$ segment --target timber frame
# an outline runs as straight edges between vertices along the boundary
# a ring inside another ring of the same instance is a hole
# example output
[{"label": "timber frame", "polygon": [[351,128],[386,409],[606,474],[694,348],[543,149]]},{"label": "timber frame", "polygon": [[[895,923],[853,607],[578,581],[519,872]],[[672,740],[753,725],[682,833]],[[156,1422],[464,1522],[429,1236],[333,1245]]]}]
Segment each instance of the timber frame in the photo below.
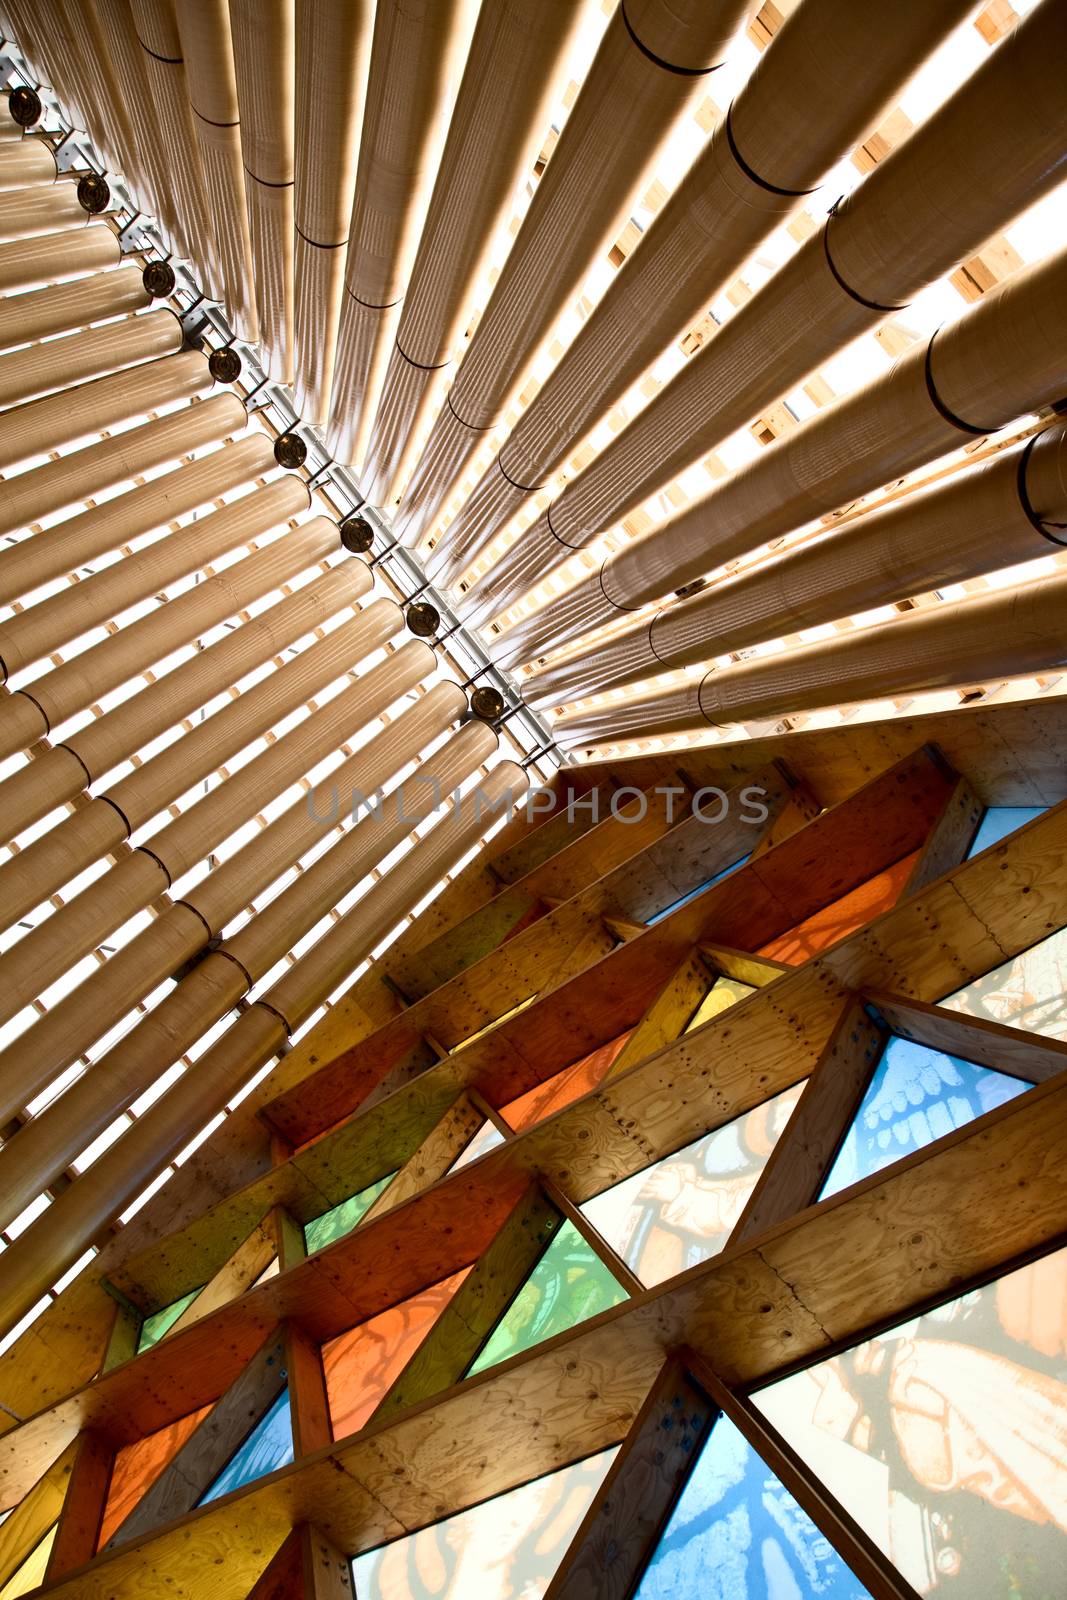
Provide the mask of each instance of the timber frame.
[{"label": "timber frame", "polygon": [[[735,1421],[877,1600],[903,1600],[914,1592],[752,1405],[758,1387],[1056,1247],[1067,1215],[1067,1044],[939,1007],[938,998],[1024,950],[1067,922],[1067,803],[1063,800],[991,850],[961,865],[991,788],[923,744],[822,808],[814,764],[802,783],[782,764],[729,772],[706,755],[673,774],[686,792],[717,779],[732,793],[757,780],[768,792],[768,818],[747,838],[654,808],[663,768],[561,774],[553,816],[533,823],[518,814],[371,972],[279,1064],[231,1122],[0,1361],[0,1498],[17,1509],[0,1537],[8,1572],[62,1505],[44,1594],[90,1600],[143,1594],[147,1585],[183,1598],[347,1594],[347,1558],[611,1445],[622,1447],[549,1590],[551,1600],[630,1595],[683,1481],[686,1461],[655,1443],[662,1418],[681,1407],[692,1444],[721,1411]],[[698,1267],[646,1289],[582,1216],[582,1202],[771,1097],[803,1082],[803,1094],[725,1248]],[[1031,1091],[826,1201],[815,1199],[852,1118],[887,1029],[1029,1080]],[[587,1237],[626,1295],[621,1304],[471,1378],[462,1374],[557,1225],[568,1219]],[[329,1339],[465,1270],[464,1284],[358,1433],[332,1438],[320,1350]],[[102,1551],[93,1553],[115,1451],[213,1403],[212,1426],[200,1425]],[[196,1502],[255,1410],[277,1393],[282,1371],[290,1384],[295,1462],[197,1510]],[[516,1132],[500,1108],[625,1033],[629,1041],[591,1091]],[[809,957],[791,965],[759,951],[889,873],[889,901]],[[302,1225],[392,1171],[399,1175],[350,1234],[307,1256]],[[568,794],[610,796],[623,783],[651,796],[640,825],[567,813]],[[749,984],[753,992],[690,1033],[682,1031],[717,973]],[[134,1355],[140,1319],[206,1284],[167,1337]],[[502,1143],[468,1165],[451,1164],[486,1116],[506,1132]],[[650,925],[648,920],[744,854],[748,863]],[[257,1285],[253,1278],[276,1252],[280,1270]]]}]

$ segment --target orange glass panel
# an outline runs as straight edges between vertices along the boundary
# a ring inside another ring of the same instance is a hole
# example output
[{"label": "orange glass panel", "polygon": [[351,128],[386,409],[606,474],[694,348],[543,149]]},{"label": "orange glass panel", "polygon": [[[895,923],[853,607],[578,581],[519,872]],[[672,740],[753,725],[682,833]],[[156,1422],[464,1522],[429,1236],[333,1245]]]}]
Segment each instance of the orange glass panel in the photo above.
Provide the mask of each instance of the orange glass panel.
[{"label": "orange glass panel", "polygon": [[102,1548],[167,1466],[212,1408],[211,1404],[190,1414],[141,1439],[119,1449],[115,1458],[97,1548]]},{"label": "orange glass panel", "polygon": [[757,954],[788,964],[799,965],[824,951],[872,919],[893,908],[906,886],[919,855],[917,850],[870,879],[830,905],[823,908],[792,929],[760,948]]},{"label": "orange glass panel", "polygon": [[598,1086],[630,1037],[632,1029],[621,1035],[501,1108],[500,1113],[508,1124],[517,1131],[522,1131],[572,1103]]},{"label": "orange glass panel", "polygon": [[322,1356],[334,1439],[345,1438],[362,1428],[468,1275],[468,1267],[404,1302],[381,1313],[323,1345]]}]

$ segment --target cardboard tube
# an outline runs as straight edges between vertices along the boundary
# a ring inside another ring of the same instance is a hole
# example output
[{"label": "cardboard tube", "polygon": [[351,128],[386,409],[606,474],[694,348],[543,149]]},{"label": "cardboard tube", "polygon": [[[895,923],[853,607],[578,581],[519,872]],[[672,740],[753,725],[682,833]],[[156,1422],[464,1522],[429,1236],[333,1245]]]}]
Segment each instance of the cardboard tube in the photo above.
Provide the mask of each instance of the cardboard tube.
[{"label": "cardboard tube", "polygon": [[107,324],[0,355],[0,403],[4,410],[93,379],[174,353],[181,349],[183,336],[180,321],[172,311],[164,309],[125,318],[116,325]]},{"label": "cardboard tube", "polygon": [[[349,461],[362,461],[406,282],[419,238],[468,39],[471,9],[466,0],[442,0],[433,7],[377,6],[344,275],[344,288],[329,436],[334,453]],[[474,193],[478,181],[468,172]]]},{"label": "cardboard tube", "polygon": [[891,28],[881,12],[844,0],[806,0],[781,25],[699,157],[636,246],[524,412],[426,562],[438,581],[453,586],[533,493],[548,482],[599,417],[606,415],[661,351],[685,332],[772,230],[801,205],[826,174],[877,121],[908,75],[967,12],[966,0],[910,0],[894,8]]},{"label": "cardboard tube", "polygon": [[447,398],[405,492],[398,529],[409,545],[433,522],[484,431],[493,426],[554,322],[572,299],[592,262],[607,250],[653,170],[660,143],[699,90],[701,79],[719,63],[745,11],[744,0],[645,0],[613,14],[456,375]]},{"label": "cardboard tube", "polygon": [[1030,583],[898,616],[886,622],[714,672],[682,690],[615,703],[610,708],[563,717],[553,730],[567,745],[644,737],[783,716],[824,707],[1059,670],[1067,659],[1067,639],[1063,627],[1067,574],[1059,573]]},{"label": "cardboard tube", "polygon": [[561,493],[478,587],[479,599],[499,613],[690,464],[731,434],[837,350],[923,289],[1059,182],[1067,164],[1067,99],[1056,94],[1056,63],[1067,50],[1067,11],[1044,0],[943,106],[877,166],[760,292],[723,325],[636,418]]},{"label": "cardboard tube", "polygon": [[[10,299],[0,300],[0,350],[58,334],[89,327],[93,323],[141,310],[150,302],[143,285],[141,268],[132,264],[113,271],[99,273],[87,278],[61,283]],[[6,389],[2,398],[10,401]]]},{"label": "cardboard tube", "polygon": [[205,357],[198,352],[184,351],[148,363],[132,371],[111,375],[18,408],[7,415],[0,443],[0,473],[32,457],[49,453],[106,430],[156,408],[203,393],[212,383]]},{"label": "cardboard tube", "polygon": [[905,496],[771,562],[656,613],[600,647],[523,682],[524,698],[534,703],[584,697],[622,683],[633,682],[885,604],[953,584],[994,569],[1047,556],[1067,542],[1067,424],[1059,423],[1036,437],[927,490]]}]

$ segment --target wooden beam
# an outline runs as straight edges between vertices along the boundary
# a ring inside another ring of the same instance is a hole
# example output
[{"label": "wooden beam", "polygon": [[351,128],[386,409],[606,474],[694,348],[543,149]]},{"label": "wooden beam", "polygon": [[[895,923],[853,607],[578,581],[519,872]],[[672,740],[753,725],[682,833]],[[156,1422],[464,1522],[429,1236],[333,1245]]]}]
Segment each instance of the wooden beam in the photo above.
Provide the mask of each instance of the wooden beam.
[{"label": "wooden beam", "polygon": [[587,782],[633,783],[641,787],[671,778],[682,760],[690,784],[728,784],[753,775],[777,758],[828,807],[840,802],[888,763],[904,757],[924,741],[937,745],[957,772],[967,774],[985,805],[1055,805],[1067,797],[1067,778],[1060,753],[1067,743],[1067,702],[1035,693],[1027,700],[1001,704],[976,704],[915,716],[905,715],[863,723],[736,739],[709,747],[587,765],[582,769]]},{"label": "wooden beam", "polygon": [[564,1219],[570,1223],[597,1257],[631,1297],[644,1294],[646,1287],[632,1271],[625,1261],[587,1220],[583,1212],[550,1180],[542,1178],[542,1186],[549,1199]]},{"label": "wooden beam", "polygon": [[361,1219],[363,1226],[436,1182],[447,1172],[482,1124],[484,1116],[480,1108],[473,1103],[468,1092],[462,1092]]},{"label": "wooden beam", "polygon": [[[641,1009],[624,1020],[613,1007],[610,1034],[579,1044],[582,1051],[593,1048],[637,1020],[665,977],[689,947],[707,941],[742,949],[758,948],[922,845],[955,780],[942,761],[923,749],[883,774],[842,803],[635,939],[615,949],[577,979],[547,989],[514,1023],[495,1030],[495,1045],[521,1038],[526,1051],[541,1033],[582,1027],[581,1013],[572,1016],[570,996],[642,994]],[[387,1073],[390,1060],[411,1044],[414,1033],[429,1030],[447,1043],[463,1039],[537,990],[556,957],[543,954],[557,937],[570,936],[595,903],[598,914],[615,910],[644,917],[644,909],[620,902],[626,884],[638,896],[639,874],[656,848],[646,852],[414,1006],[409,1011],[282,1092],[265,1108],[264,1115],[295,1143],[311,1137],[355,1107]],[[689,819],[660,842],[674,846],[694,819]],[[300,1070],[298,1051],[278,1073]],[[702,824],[702,834],[721,837],[721,828]]]},{"label": "wooden beam", "polygon": [[103,1435],[87,1429],[80,1435],[76,1446],[69,1480],[47,1566],[47,1582],[57,1580],[91,1559],[95,1553],[114,1457],[114,1449]]},{"label": "wooden beam", "polygon": [[[216,1600],[239,1600],[261,1569],[262,1550],[282,1525],[315,1516],[345,1551],[361,1552],[623,1439],[670,1351],[685,1343],[715,1362],[718,1375],[732,1387],[753,1385],[868,1336],[871,1331],[969,1289],[1018,1255],[1060,1244],[1067,1191],[1067,1084],[1052,1081],[809,1211],[653,1290],[323,1451],[198,1513],[196,1525],[172,1524],[130,1550],[119,1549],[55,1589],[54,1600],[140,1600],[148,1583],[180,1563],[192,1593],[201,1582]],[[244,1589],[238,1587],[255,1549],[259,1562]],[[220,1547],[232,1553],[232,1568],[213,1565]]]},{"label": "wooden beam", "polygon": [[284,1339],[275,1331],[266,1339],[252,1358],[112,1537],[107,1548],[140,1540],[157,1526],[190,1513],[285,1385],[287,1369]]},{"label": "wooden beam", "polygon": [[726,976],[751,985],[755,988],[763,988],[796,969],[784,963],[773,961],[768,958],[728,948],[714,943],[702,942],[698,948],[710,967]]},{"label": "wooden beam", "polygon": [[246,1600],[305,1600],[303,1563],[303,1541],[301,1527],[296,1527],[291,1531],[246,1596]]},{"label": "wooden beam", "polygon": [[143,1319],[138,1309],[128,1301],[116,1301],[114,1319],[102,1365],[102,1371],[109,1371],[114,1367],[134,1358],[136,1354]]},{"label": "wooden beam", "polygon": [[167,1336],[171,1336],[239,1296],[256,1281],[277,1254],[277,1239],[268,1219],[255,1227],[174,1323]]},{"label": "wooden beam", "polygon": [[841,1556],[873,1600],[920,1600],[917,1593],[853,1518],[751,1402],[733,1393],[717,1376],[708,1360],[691,1350],[684,1355],[695,1378],[705,1387],[711,1400],[735,1426]]},{"label": "wooden beam", "polygon": [[544,1600],[628,1600],[647,1562],[718,1411],[704,1390],[693,1381],[683,1361],[673,1356],[664,1366],[640,1410],[546,1592]]},{"label": "wooden beam", "polygon": [[264,1220],[264,1225],[271,1229],[279,1264],[279,1270],[284,1272],[307,1258],[306,1242],[303,1227],[283,1205],[272,1208]]},{"label": "wooden beam", "polygon": [[819,815],[822,807],[805,785],[791,779],[792,786],[786,803],[772,820],[758,841],[752,853],[754,859],[760,857],[777,844],[790,837]]},{"label": "wooden beam", "polygon": [[[577,1203],[810,1074],[839,1010],[839,992],[814,970],[790,973],[781,986],[781,1002],[769,1008],[754,995],[542,1123],[509,1140],[511,1155],[498,1148],[486,1157],[475,1180],[465,1168],[441,1180],[441,1201],[424,1194],[419,1201],[435,1217],[440,1204],[450,1204],[450,1238],[459,1248],[464,1234],[456,1231],[456,1214],[473,1201],[475,1216],[490,1216],[482,1197],[487,1190],[507,1191],[506,1173],[543,1172]],[[126,1263],[121,1283],[140,1298],[161,1301],[179,1282],[195,1283],[218,1230],[232,1233],[231,1215],[261,1212],[264,1179],[218,1205],[178,1233]],[[341,1199],[380,1174],[382,1139],[390,1123],[404,1122],[400,1106],[384,1102],[293,1159],[304,1168],[311,1195],[326,1191]],[[461,1069],[458,1056],[399,1092],[398,1097],[439,1096],[434,1083],[440,1073],[451,1097]],[[480,1226],[472,1231],[457,1257],[437,1260],[439,1278],[469,1263],[488,1240]],[[385,1226],[385,1217],[332,1248],[341,1256],[371,1248],[375,1229]],[[419,1232],[408,1221],[407,1258],[416,1260]],[[532,1085],[522,1080],[501,1086],[501,1098],[511,1098]],[[256,1302],[283,1294],[280,1287],[265,1284],[254,1293]],[[316,1294],[324,1309],[331,1303],[323,1287]],[[442,1240],[434,1233],[434,1247],[439,1253]],[[322,1272],[311,1263],[300,1271]]]},{"label": "wooden beam", "polygon": [[477,908],[458,924],[445,930],[436,939],[393,958],[389,965],[389,975],[409,999],[424,996],[503,944],[512,936],[543,916],[550,907],[542,898],[529,892],[520,884],[506,887],[487,904]]},{"label": "wooden beam", "polygon": [[[695,1283],[709,1273],[714,1314],[699,1337],[689,1327],[684,1337],[698,1344],[704,1337],[731,1381],[754,1381],[876,1324],[908,1315],[914,1305],[1052,1240],[1061,1229],[1066,1180],[1056,1165],[1058,1149],[1067,1148],[1067,1083],[1055,1079],[806,1213],[722,1254],[694,1274]],[[458,1198],[451,1185],[465,1172],[330,1249],[347,1262],[347,1294],[338,1294],[338,1267],[315,1257],[297,1272],[315,1272],[311,1283],[266,1282],[249,1297],[106,1377],[0,1439],[0,1505],[16,1503],[85,1421],[126,1442],[213,1401],[234,1367],[254,1353],[263,1319],[278,1316],[278,1304],[301,1304],[303,1317],[316,1318],[315,1339],[329,1338],[468,1263],[478,1252],[447,1251],[449,1229],[477,1190]],[[410,1278],[397,1283],[397,1270],[405,1250],[414,1258]],[[1051,1178],[1044,1188],[1035,1183],[1035,1155]],[[519,1196],[511,1192],[493,1225],[498,1228]],[[426,1210],[427,1244],[416,1233],[420,1210]],[[658,1302],[659,1290],[631,1303]],[[487,1194],[502,1194],[499,1173]],[[779,1291],[796,1280],[783,1302]],[[742,1275],[734,1286],[732,1260]]]},{"label": "wooden beam", "polygon": [[855,1116],[885,1042],[886,1033],[868,1015],[862,1002],[850,997],[843,1002],[840,1020],[804,1089],[798,1103],[768,1159],[731,1236],[730,1244],[739,1244],[814,1203],[827,1172]]},{"label": "wooden beam", "polygon": [[904,1038],[1032,1083],[1043,1082],[1067,1069],[1067,1043],[1010,1027],[982,1017],[973,1017],[961,1012],[903,996],[874,992],[869,997],[869,1003],[876,1008],[892,1031]]},{"label": "wooden beam", "polygon": [[695,950],[686,955],[648,1007],[624,1047],[609,1069],[604,1081],[616,1077],[661,1048],[679,1038],[712,984],[714,977],[699,952]]},{"label": "wooden beam", "polygon": [[76,1438],[27,1492],[12,1512],[0,1525],[0,1587],[5,1585],[57,1520],[63,1507],[80,1441]]},{"label": "wooden beam", "polygon": [[960,864],[964,859],[980,824],[984,809],[966,778],[959,778],[948,797],[941,815],[934,824],[916,863],[904,892],[905,897],[915,893]]},{"label": "wooden beam", "polygon": [[291,1419],[295,1458],[300,1459],[329,1445],[333,1437],[320,1347],[295,1324],[287,1323],[283,1330],[284,1363],[288,1378]]},{"label": "wooden beam", "polygon": [[516,1131],[507,1122],[494,1107],[492,1107],[474,1087],[466,1089],[466,1093],[471,1103],[480,1113],[484,1121],[488,1120],[502,1136],[506,1140],[516,1137]]},{"label": "wooden beam", "polygon": [[303,1563],[304,1600],[353,1600],[354,1592],[349,1561],[321,1529],[305,1522],[300,1529]]},{"label": "wooden beam", "polygon": [[[707,1091],[718,1108],[738,1092],[718,1063],[729,1067],[739,1046],[737,1082],[765,1083],[767,1060],[774,1060],[779,1083],[789,1062],[800,1077],[809,1059],[811,993],[834,1002],[834,982],[899,989],[930,999],[988,970],[1060,925],[1067,878],[1067,807],[1060,806],[870,925],[800,972],[787,975],[764,996],[752,996],[709,1028],[687,1038],[680,1062],[665,1054],[618,1080],[613,1093],[627,1086],[622,1115],[640,1120],[654,1106],[656,1139],[675,1138],[672,1148],[701,1133],[699,1111]],[[250,1353],[282,1315],[282,1286],[275,1280],[207,1320],[202,1353],[192,1357],[194,1382],[172,1368],[167,1346],[138,1358],[137,1367],[157,1375],[148,1395],[136,1387],[111,1391],[109,1379],[98,1387],[100,1405],[114,1391],[117,1405],[108,1423],[121,1441],[163,1425],[177,1413],[160,1405],[161,1385],[169,1385],[168,1402],[191,1410],[215,1397],[210,1375]],[[95,1302],[79,1282],[25,1339],[19,1353],[30,1369],[6,1380],[4,1401],[24,1414],[77,1389],[100,1365]],[[201,1259],[218,1262],[217,1233],[230,1227],[226,1208],[246,1201],[230,1197],[217,1217],[211,1214],[134,1259],[137,1275],[157,1276],[159,1304],[173,1275],[187,1270],[195,1285]],[[610,1160],[616,1177],[656,1158],[655,1148],[644,1152],[620,1126],[611,1100],[593,1142],[570,1146],[564,1182],[572,1199],[583,1198],[573,1178],[607,1185],[601,1129],[613,1128]],[[351,1289],[340,1295],[321,1261],[314,1276],[319,1338],[340,1330],[374,1311],[373,1295]],[[28,1487],[72,1437],[76,1427],[61,1408],[49,1423],[55,1435],[39,1451],[19,1429],[27,1459],[19,1482]],[[573,1124],[552,1118],[562,1134],[556,1146],[554,1128],[532,1130],[531,1161],[556,1163],[548,1171],[560,1181],[566,1127],[592,1129],[588,1103]],[[340,1257],[363,1263],[368,1245],[383,1264],[397,1245],[386,1235],[374,1237],[382,1219],[368,1235],[341,1242]],[[414,1260],[406,1291],[411,1294],[430,1280],[419,1273],[452,1270],[470,1262],[441,1260],[441,1253]],[[257,1189],[230,1236],[238,1240],[269,1203]],[[754,1058],[742,1024],[748,1011],[771,1036]],[[357,1126],[369,1144],[383,1132],[368,1113],[341,1131],[346,1139]],[[517,1058],[506,1058],[500,1033],[492,1042],[501,1075],[520,1070]],[[540,1070],[506,1083],[506,1093],[515,1094],[539,1080]],[[700,1098],[688,1100],[681,1070],[691,1070]],[[468,1202],[442,1185],[450,1215]],[[113,1305],[89,1283],[105,1309],[101,1338],[114,1315]],[[502,1171],[489,1159],[483,1164],[498,1182]],[[708,1038],[706,1059],[692,1046]],[[179,1334],[177,1352],[196,1334]],[[431,1190],[428,1219],[439,1214]],[[462,1084],[452,1079],[444,1103]],[[605,1006],[604,1028],[611,1026],[612,1009]],[[706,1063],[716,1064],[711,1080],[704,1076]],[[12,1373],[11,1355],[3,1360],[5,1374]],[[297,1283],[283,1293],[304,1293]]]},{"label": "wooden beam", "polygon": [[372,1421],[380,1422],[398,1411],[460,1382],[500,1319],[546,1249],[559,1225],[560,1217],[539,1186],[532,1184],[438,1318],[417,1352],[377,1406]]},{"label": "wooden beam", "polygon": [[[595,789],[598,796],[598,810],[609,805],[615,786],[607,781],[589,785],[583,774],[575,784],[567,774],[568,792],[559,794],[556,811],[535,824],[523,837],[504,849],[495,850],[490,859],[494,873],[502,883],[511,884],[524,879],[538,867],[596,826],[592,806],[584,803]],[[573,804],[568,810],[568,799],[573,799]]]}]

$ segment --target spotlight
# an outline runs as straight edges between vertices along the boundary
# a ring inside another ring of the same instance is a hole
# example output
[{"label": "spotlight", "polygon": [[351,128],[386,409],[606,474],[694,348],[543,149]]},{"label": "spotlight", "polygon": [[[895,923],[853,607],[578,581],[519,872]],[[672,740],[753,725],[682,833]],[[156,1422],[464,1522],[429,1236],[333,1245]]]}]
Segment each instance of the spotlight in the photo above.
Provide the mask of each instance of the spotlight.
[{"label": "spotlight", "polygon": [[85,211],[91,215],[96,215],[104,211],[110,203],[110,189],[105,179],[94,172],[82,176],[77,183],[77,197],[79,203]]},{"label": "spotlight", "polygon": [[229,346],[212,350],[208,358],[209,371],[214,380],[221,383],[233,383],[241,375],[242,363],[238,352]]},{"label": "spotlight", "polygon": [[372,526],[366,518],[354,513],[343,520],[339,529],[342,546],[351,553],[366,553],[372,549],[374,535]]},{"label": "spotlight", "polygon": [[440,623],[440,615],[437,609],[427,602],[415,602],[408,607],[406,614],[406,622],[409,629],[416,637],[429,638],[435,634]]},{"label": "spotlight", "polygon": [[484,685],[474,690],[470,697],[470,708],[474,716],[480,720],[490,723],[496,721],[504,712],[506,703],[501,693],[495,687]]},{"label": "spotlight", "polygon": [[11,116],[17,125],[25,129],[32,127],[39,121],[42,114],[42,103],[37,91],[27,85],[15,87],[8,96],[8,105]]},{"label": "spotlight", "polygon": [[161,260],[148,261],[143,270],[142,279],[145,290],[154,298],[167,298],[174,292],[176,284],[175,274],[169,263]]},{"label": "spotlight", "polygon": [[289,431],[279,436],[275,441],[273,448],[275,458],[279,465],[291,469],[297,469],[304,464],[307,454],[307,445],[297,433]]}]

